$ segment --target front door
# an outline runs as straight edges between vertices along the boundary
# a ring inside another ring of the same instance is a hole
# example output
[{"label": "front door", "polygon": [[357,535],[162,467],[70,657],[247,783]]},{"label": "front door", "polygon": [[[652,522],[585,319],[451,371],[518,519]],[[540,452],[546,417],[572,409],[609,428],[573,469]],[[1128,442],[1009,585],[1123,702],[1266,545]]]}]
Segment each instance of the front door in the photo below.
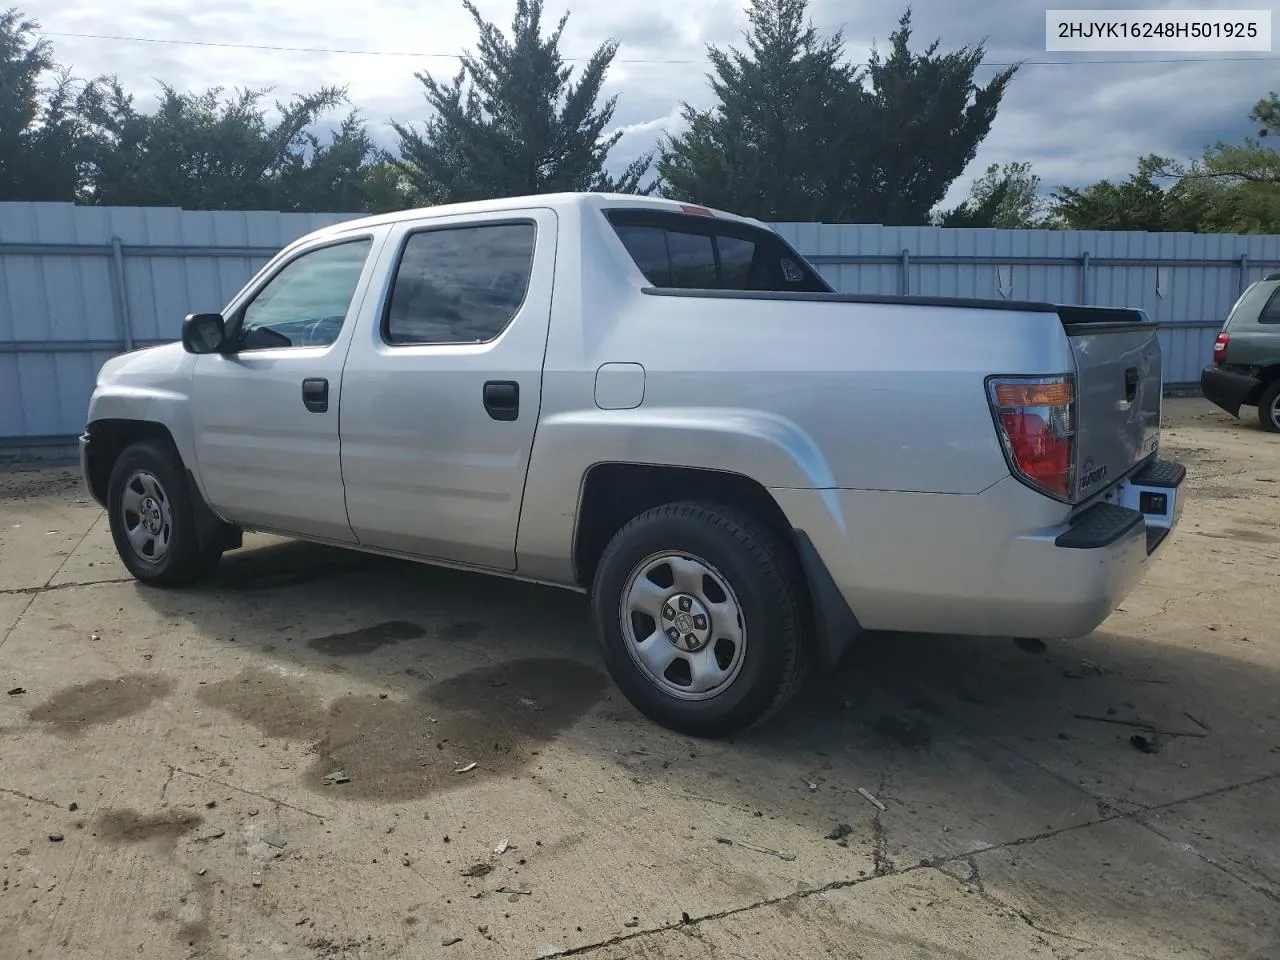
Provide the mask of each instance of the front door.
[{"label": "front door", "polygon": [[361,327],[351,346],[343,381],[342,464],[350,522],[362,545],[509,571],[515,568],[515,545],[529,455],[539,412],[555,263],[556,217],[552,211],[539,209],[401,223],[388,239],[385,259],[393,260],[394,280],[378,326]]},{"label": "front door", "polygon": [[297,251],[228,312],[228,334],[235,346],[233,352],[198,356],[192,386],[192,419],[199,476],[208,502],[221,516],[245,526],[345,542],[355,542],[346,514],[339,449],[339,417],[344,359],[381,236],[365,232]]}]

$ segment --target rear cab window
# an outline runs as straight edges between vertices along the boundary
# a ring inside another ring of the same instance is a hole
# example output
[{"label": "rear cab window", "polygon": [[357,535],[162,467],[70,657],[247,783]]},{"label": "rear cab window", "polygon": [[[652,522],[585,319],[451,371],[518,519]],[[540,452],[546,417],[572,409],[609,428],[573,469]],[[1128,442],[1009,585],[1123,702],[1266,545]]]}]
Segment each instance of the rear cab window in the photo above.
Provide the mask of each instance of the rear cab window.
[{"label": "rear cab window", "polygon": [[832,288],[810,266],[775,233],[747,224],[705,216],[645,210],[608,210],[607,219],[641,273],[652,287],[663,289],[718,290],[772,292],[832,292]]}]

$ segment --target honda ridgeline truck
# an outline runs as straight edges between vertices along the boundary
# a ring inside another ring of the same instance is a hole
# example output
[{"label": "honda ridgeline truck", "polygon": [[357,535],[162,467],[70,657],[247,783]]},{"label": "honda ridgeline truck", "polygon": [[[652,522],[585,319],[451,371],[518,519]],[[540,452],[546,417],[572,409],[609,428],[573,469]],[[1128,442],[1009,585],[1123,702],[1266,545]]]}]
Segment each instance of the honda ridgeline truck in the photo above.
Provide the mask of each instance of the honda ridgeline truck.
[{"label": "honda ridgeline truck", "polygon": [[576,194],[498,200],[402,212],[332,225],[288,245],[218,313],[187,316],[180,343],[136,351],[105,363],[91,400],[81,454],[87,487],[107,511],[118,554],[136,579],[157,586],[187,585],[208,574],[248,529],[585,591],[604,659],[619,688],[650,719],[692,735],[722,736],[765,718],[789,700],[811,667],[827,668],[866,630],[1069,639],[1092,631],[1134,586],[1181,513],[1185,469],[1158,456],[1163,373],[1156,329],[1140,311],[1015,302],[840,294],[764,223],[652,197]]}]

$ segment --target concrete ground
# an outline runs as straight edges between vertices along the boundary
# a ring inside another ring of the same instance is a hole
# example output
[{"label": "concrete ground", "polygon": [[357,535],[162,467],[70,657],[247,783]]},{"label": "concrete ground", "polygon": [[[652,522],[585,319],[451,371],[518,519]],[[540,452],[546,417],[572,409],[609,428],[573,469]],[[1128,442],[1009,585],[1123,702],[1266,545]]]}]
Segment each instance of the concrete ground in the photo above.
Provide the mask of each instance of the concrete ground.
[{"label": "concrete ground", "polygon": [[[0,488],[0,958],[434,958],[503,957],[682,958],[1280,958],[1280,440],[1195,400],[1170,400],[1164,447],[1192,472],[1184,522],[1141,586],[1094,635],[1034,654],[1006,641],[927,636],[873,636],[771,727],[733,742],[694,742],[642,720],[603,675],[578,595],[257,537],[225,559],[215,583],[179,593],[137,587],[114,557],[104,516],[67,470],[8,471]],[[1142,752],[1130,740],[1155,728],[1155,753]]]}]

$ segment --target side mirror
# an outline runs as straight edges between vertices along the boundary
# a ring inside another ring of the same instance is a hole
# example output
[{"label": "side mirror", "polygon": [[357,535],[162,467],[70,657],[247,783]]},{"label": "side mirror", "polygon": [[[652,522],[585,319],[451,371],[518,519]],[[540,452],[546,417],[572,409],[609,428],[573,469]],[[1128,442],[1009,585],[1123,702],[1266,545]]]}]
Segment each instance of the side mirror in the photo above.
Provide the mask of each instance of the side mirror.
[{"label": "side mirror", "polygon": [[192,314],[185,317],[182,328],[182,343],[187,352],[195,354],[208,354],[218,352],[223,346],[226,338],[225,321],[221,314],[213,313]]}]

